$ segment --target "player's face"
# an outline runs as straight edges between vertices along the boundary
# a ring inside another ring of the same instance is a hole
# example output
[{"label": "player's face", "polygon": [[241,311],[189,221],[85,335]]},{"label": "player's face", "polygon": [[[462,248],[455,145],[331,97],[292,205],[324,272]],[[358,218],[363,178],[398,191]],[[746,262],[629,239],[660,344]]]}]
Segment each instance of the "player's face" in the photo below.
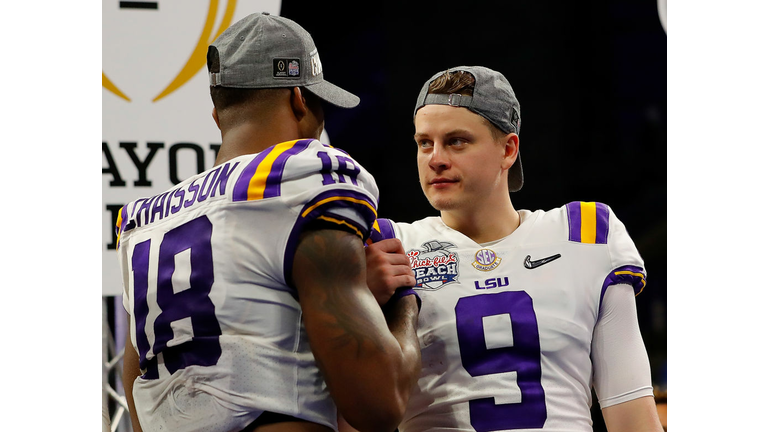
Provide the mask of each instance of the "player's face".
[{"label": "player's face", "polygon": [[494,140],[491,130],[483,118],[465,108],[442,105],[427,105],[416,112],[414,138],[419,149],[417,158],[420,181],[423,191],[433,207],[442,211],[458,210],[469,211],[478,211],[483,208],[484,203],[494,199],[500,193],[507,193],[507,183],[504,174],[505,146]]}]

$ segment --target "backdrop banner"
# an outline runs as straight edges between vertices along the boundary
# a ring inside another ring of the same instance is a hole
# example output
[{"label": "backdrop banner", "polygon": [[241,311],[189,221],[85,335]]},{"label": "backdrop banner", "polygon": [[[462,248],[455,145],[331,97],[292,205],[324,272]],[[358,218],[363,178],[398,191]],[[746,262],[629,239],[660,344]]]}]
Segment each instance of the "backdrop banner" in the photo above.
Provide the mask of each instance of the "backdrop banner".
[{"label": "backdrop banner", "polygon": [[222,32],[233,23],[251,13],[258,12],[280,13],[281,0],[188,0],[183,2],[161,1],[104,1],[102,5],[102,156],[102,295],[107,296],[122,295],[121,279],[116,253],[116,237],[114,228],[119,210],[125,203],[137,198],[160,193],[190,176],[212,167],[221,140],[219,132],[212,118],[206,64],[207,46]]}]

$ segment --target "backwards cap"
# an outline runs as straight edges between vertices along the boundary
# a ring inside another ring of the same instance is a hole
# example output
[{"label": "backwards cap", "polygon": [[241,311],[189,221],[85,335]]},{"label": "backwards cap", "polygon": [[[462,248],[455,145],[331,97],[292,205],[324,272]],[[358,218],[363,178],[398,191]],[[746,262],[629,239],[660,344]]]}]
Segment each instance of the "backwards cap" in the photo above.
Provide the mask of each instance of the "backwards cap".
[{"label": "backwards cap", "polygon": [[[458,66],[435,74],[422,86],[414,111],[414,118],[419,109],[426,105],[434,104],[464,107],[488,120],[505,134],[514,133],[519,134],[520,126],[520,105],[507,79],[500,73],[485,67],[477,66]],[[438,94],[428,93],[430,84],[442,75],[459,71],[463,71],[471,74],[475,79],[475,87],[471,96],[458,94]],[[523,187],[523,174],[520,153],[518,152],[517,159],[509,171],[508,178],[508,185],[510,193],[518,191]]]},{"label": "backwards cap", "polygon": [[292,20],[264,12],[249,15],[226,29],[208,48],[207,61],[210,86],[242,88],[271,88],[302,87],[327,102],[340,107],[349,108],[357,106],[360,101],[358,97],[324,80],[322,66],[317,49],[311,36],[308,32]]}]

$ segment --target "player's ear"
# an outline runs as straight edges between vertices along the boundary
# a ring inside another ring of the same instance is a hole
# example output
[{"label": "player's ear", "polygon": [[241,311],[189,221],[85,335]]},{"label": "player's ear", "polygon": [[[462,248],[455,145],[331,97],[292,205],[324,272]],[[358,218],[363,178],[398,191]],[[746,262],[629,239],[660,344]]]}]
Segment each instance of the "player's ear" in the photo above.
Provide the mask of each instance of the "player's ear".
[{"label": "player's ear", "polygon": [[517,159],[518,154],[519,150],[519,136],[515,133],[510,133],[505,137],[504,158],[502,165],[503,169],[509,169],[514,163]]},{"label": "player's ear", "polygon": [[292,109],[297,121],[301,121],[307,114],[309,110],[306,100],[302,94],[300,87],[293,87],[290,100]]},{"label": "player's ear", "polygon": [[218,128],[221,129],[218,113],[215,107],[214,107],[212,111],[212,116]]}]

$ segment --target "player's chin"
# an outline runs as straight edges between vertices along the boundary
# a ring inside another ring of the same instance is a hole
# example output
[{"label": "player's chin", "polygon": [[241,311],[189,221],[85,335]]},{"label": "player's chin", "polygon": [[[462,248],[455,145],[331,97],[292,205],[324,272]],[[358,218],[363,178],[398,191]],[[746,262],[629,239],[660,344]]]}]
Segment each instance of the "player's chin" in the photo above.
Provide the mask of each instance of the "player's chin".
[{"label": "player's chin", "polygon": [[431,194],[427,194],[427,198],[434,209],[442,211],[453,210],[457,208],[457,201],[451,196],[447,196],[447,194],[433,193]]},{"label": "player's chin", "polygon": [[440,187],[436,187],[428,183],[422,183],[422,189],[426,197],[432,206],[434,208],[438,210],[450,210],[454,208],[456,199],[456,190],[452,188]]}]

